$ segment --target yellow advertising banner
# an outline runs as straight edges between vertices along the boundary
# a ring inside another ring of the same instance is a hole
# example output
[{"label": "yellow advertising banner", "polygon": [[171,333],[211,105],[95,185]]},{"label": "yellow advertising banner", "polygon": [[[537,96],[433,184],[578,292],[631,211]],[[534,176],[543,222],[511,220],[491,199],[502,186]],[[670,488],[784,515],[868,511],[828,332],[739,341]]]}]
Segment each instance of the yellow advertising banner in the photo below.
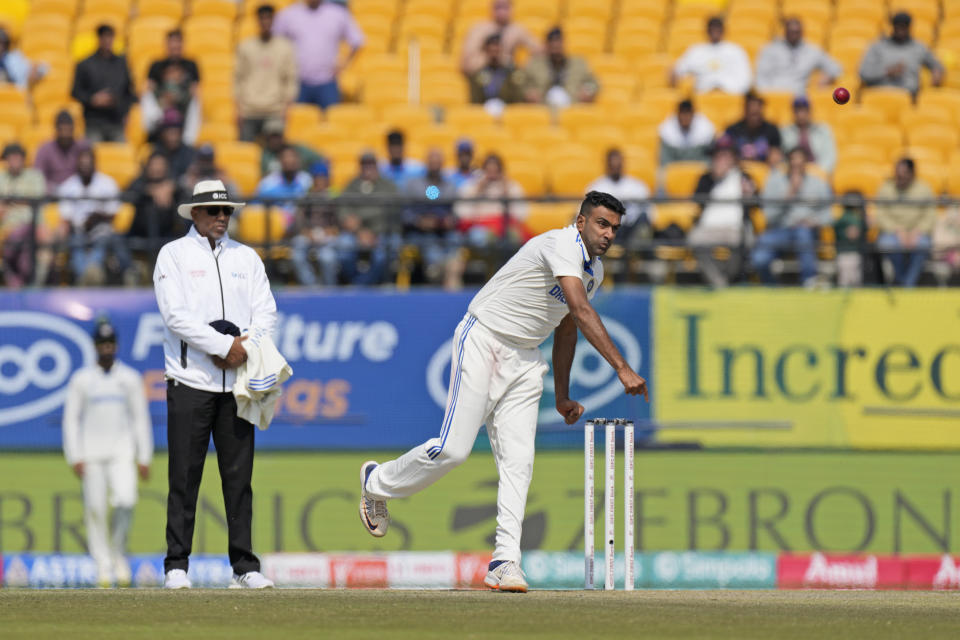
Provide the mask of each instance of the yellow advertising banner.
[{"label": "yellow advertising banner", "polygon": [[749,289],[712,292],[663,288],[656,290],[653,307],[654,362],[651,384],[655,397],[654,415],[660,426],[659,441],[696,441],[708,446],[847,447],[871,449],[960,449],[960,292],[939,290],[899,290],[813,291],[778,289]]}]

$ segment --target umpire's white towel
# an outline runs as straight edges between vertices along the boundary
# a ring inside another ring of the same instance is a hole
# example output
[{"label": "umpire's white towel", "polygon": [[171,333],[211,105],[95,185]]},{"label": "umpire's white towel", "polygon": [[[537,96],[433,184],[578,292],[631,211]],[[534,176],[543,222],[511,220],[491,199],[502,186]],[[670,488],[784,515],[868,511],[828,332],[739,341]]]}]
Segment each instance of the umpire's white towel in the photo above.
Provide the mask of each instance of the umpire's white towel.
[{"label": "umpire's white towel", "polygon": [[277,349],[269,335],[251,335],[243,344],[248,356],[246,362],[238,368],[233,390],[237,403],[237,415],[253,424],[262,430],[268,427],[273,418],[277,400],[281,394],[280,385],[292,376],[292,369]]}]

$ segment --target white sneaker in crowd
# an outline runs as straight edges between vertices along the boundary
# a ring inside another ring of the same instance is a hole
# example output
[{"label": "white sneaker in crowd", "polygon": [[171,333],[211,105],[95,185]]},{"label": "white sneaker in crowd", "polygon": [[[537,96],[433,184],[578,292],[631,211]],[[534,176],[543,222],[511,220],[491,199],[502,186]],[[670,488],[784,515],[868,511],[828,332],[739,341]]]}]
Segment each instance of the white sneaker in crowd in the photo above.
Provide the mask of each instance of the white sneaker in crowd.
[{"label": "white sneaker in crowd", "polygon": [[276,584],[257,571],[252,571],[239,575],[234,573],[229,589],[239,589],[243,588],[250,589],[258,589],[273,588]]},{"label": "white sneaker in crowd", "polygon": [[489,588],[502,591],[526,593],[528,589],[528,584],[525,579],[523,572],[518,563],[511,561],[506,561],[497,566],[495,569],[488,571],[483,583]]},{"label": "white sneaker in crowd", "polygon": [[366,480],[378,463],[374,461],[367,461],[361,465],[361,496],[359,506],[359,514],[362,523],[370,534],[376,537],[381,537],[386,534],[389,524],[389,515],[386,500],[369,497],[366,492]]},{"label": "white sneaker in crowd", "polygon": [[169,589],[189,589],[192,585],[185,570],[180,569],[173,569],[166,572],[164,583],[164,588]]}]

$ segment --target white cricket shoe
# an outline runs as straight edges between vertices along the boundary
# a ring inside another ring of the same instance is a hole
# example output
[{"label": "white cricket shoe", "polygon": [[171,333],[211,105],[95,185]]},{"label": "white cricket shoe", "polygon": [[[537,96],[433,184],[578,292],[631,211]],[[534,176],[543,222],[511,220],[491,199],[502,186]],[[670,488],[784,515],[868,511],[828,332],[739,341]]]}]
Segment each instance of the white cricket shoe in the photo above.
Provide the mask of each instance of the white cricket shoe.
[{"label": "white cricket shoe", "polygon": [[185,571],[181,569],[173,569],[166,572],[164,583],[164,588],[169,589],[187,589],[191,588],[192,584]]},{"label": "white cricket shoe", "polygon": [[511,561],[506,561],[497,566],[496,568],[488,572],[484,580],[484,584],[489,588],[501,591],[512,592],[526,593],[528,589],[528,583],[526,582],[524,574],[518,563]]},{"label": "white cricket shoe", "polygon": [[389,524],[389,515],[386,500],[369,497],[366,492],[366,480],[378,463],[374,461],[366,461],[361,467],[361,496],[359,506],[359,513],[361,521],[369,533],[376,537],[381,537],[386,534]]},{"label": "white cricket shoe", "polygon": [[251,571],[240,575],[234,574],[229,589],[239,589],[243,588],[250,589],[259,589],[272,588],[276,585],[270,580],[257,571]]},{"label": "white cricket shoe", "polygon": [[114,563],[114,574],[116,578],[117,587],[126,588],[131,587],[132,579],[131,569],[128,561],[122,557],[118,557]]}]

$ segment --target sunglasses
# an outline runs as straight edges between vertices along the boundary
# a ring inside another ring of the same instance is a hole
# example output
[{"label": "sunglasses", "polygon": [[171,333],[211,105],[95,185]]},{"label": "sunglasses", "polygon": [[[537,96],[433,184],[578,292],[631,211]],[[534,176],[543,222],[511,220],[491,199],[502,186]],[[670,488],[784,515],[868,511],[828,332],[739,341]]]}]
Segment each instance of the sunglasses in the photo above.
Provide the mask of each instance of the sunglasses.
[{"label": "sunglasses", "polygon": [[223,206],[207,206],[201,208],[209,215],[215,217],[222,213],[228,217],[232,215],[234,211],[233,207]]}]

